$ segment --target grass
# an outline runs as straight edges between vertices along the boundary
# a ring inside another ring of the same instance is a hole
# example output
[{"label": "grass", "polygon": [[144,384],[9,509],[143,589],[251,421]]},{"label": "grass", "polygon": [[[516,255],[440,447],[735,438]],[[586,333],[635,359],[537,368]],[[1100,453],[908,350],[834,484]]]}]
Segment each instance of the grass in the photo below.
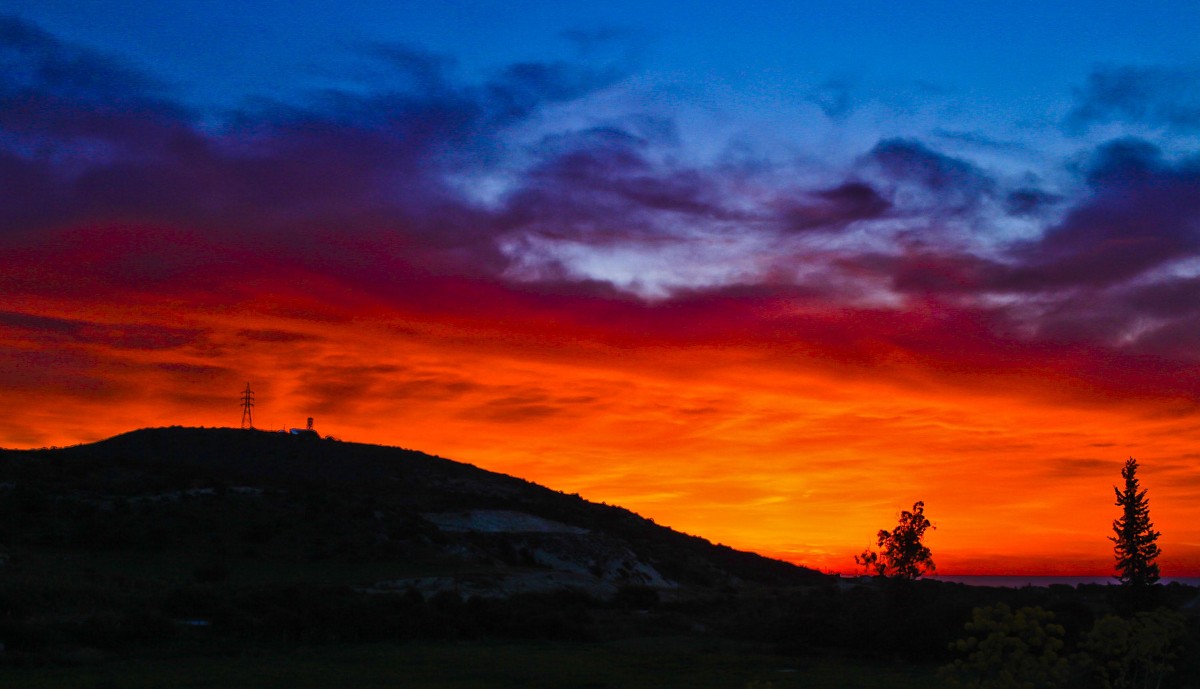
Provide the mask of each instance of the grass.
[{"label": "grass", "polygon": [[[133,585],[156,587],[193,583],[195,568],[214,562],[212,557],[194,550],[168,549],[157,551],[93,551],[59,548],[39,548],[20,550],[19,566],[0,567],[0,584],[32,580],[66,585],[92,583],[98,579],[123,581]],[[291,584],[301,583],[360,586],[391,579],[469,573],[469,569],[428,560],[419,562],[391,561],[348,562],[331,559],[318,561],[303,560],[291,561],[267,553],[256,557],[234,556],[218,560],[225,569],[228,583],[242,585]],[[481,567],[480,573],[492,571]]]},{"label": "grass", "polygon": [[26,669],[0,668],[0,685],[36,689],[89,689],[170,687],[189,689],[248,687],[302,689],[338,686],[371,689],[425,688],[434,689],[479,689],[551,687],[566,689],[682,689],[731,688],[882,689],[927,688],[934,683],[931,667],[857,664],[828,658],[792,658],[731,644],[700,642],[694,639],[650,639],[596,644],[490,641],[390,644],[248,651],[234,654],[125,660],[71,667]]}]

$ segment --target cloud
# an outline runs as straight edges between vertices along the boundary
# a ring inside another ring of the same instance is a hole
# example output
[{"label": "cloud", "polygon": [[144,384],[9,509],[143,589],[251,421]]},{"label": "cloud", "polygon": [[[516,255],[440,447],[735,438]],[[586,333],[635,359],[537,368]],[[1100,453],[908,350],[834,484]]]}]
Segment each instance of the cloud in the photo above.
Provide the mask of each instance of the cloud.
[{"label": "cloud", "polygon": [[[181,109],[164,99],[165,87],[141,73],[91,49],[65,43],[37,27],[14,17],[0,16],[0,62],[4,67],[4,80],[0,84],[0,96],[4,106],[2,123],[6,129],[43,128],[50,130],[56,125],[70,125],[66,132],[89,132],[85,125],[108,121],[104,117],[137,111],[140,115],[163,114],[180,115]],[[75,106],[86,104],[91,115],[99,115],[100,119],[80,118],[86,112],[73,106],[64,113],[34,109],[49,102]],[[38,122],[19,118],[36,113],[50,120]]]},{"label": "cloud", "polygon": [[1150,317],[1178,319],[1191,318],[1200,314],[1200,277],[1165,279],[1164,280],[1136,286],[1125,293],[1122,300],[1124,307]]},{"label": "cloud", "polygon": [[1059,457],[1047,459],[1041,471],[1048,479],[1057,481],[1070,480],[1076,480],[1093,481],[1097,479],[1107,480],[1110,476],[1119,473],[1118,464],[1115,460],[1089,457]]},{"label": "cloud", "polygon": [[1125,122],[1166,128],[1182,132],[1192,132],[1200,128],[1200,70],[1191,68],[1152,66],[1102,66],[1093,70],[1084,87],[1077,95],[1077,102],[1064,121],[1070,131],[1082,131],[1094,125],[1112,122]]},{"label": "cloud", "polygon": [[151,79],[113,59],[89,49],[65,43],[34,26],[11,17],[0,17],[0,66],[4,71],[0,83],[0,129],[6,154],[29,161],[50,161],[61,172],[73,172],[94,164],[151,154],[174,138],[186,134],[185,123],[190,117],[184,108],[172,102],[166,88]]},{"label": "cloud", "polygon": [[[496,223],[448,179],[476,168],[502,148],[503,130],[547,105],[581,97],[622,77],[619,66],[584,67],[562,62],[513,64],[477,85],[457,85],[448,73],[451,62],[400,47],[375,47],[369,55],[401,76],[388,91],[325,90],[305,105],[266,103],[239,113],[220,126],[202,125],[188,111],[172,104],[150,80],[102,55],[65,43],[17,19],[0,24],[0,54],[10,68],[0,80],[0,169],[21,181],[0,191],[4,226],[43,233],[55,227],[102,224],[183,229],[218,243],[246,235],[278,261],[306,263],[332,237],[363,248],[344,270],[355,279],[382,271],[396,254],[428,271],[501,272],[507,260],[495,247]],[[391,256],[366,257],[384,247]]]},{"label": "cloud", "polygon": [[962,211],[975,205],[984,197],[992,193],[996,184],[985,172],[970,162],[940,153],[915,140],[893,138],[879,141],[865,157],[868,165],[877,169],[884,179],[896,187],[897,193],[917,191],[924,192],[923,202],[933,207],[951,211]]},{"label": "cloud", "polygon": [[164,97],[165,89],[149,79],[96,52],[62,42],[34,26],[10,17],[0,17],[0,176],[6,181],[0,193],[0,233],[7,234],[56,223],[78,215],[71,210],[78,202],[70,187],[72,177],[92,167],[148,155],[174,138],[186,135],[187,112]]},{"label": "cloud", "polygon": [[885,215],[892,207],[892,203],[885,199],[871,185],[858,181],[848,181],[835,187],[819,190],[807,195],[806,199],[786,208],[782,217],[786,230],[797,232],[804,232],[814,230],[832,230],[841,229],[853,222],[876,219]]},{"label": "cloud", "polygon": [[450,403],[479,394],[488,389],[486,383],[468,379],[454,371],[399,363],[371,363],[338,355],[335,347],[332,354],[313,361],[296,362],[298,387],[294,394],[302,402],[301,407],[322,415],[372,415],[380,408],[421,408]]},{"label": "cloud", "polygon": [[97,366],[98,356],[77,348],[61,350],[56,349],[38,350],[0,348],[0,363],[3,367],[4,374],[0,381],[0,387],[6,395],[30,398],[34,396],[49,397],[66,395],[92,403],[128,399],[136,388],[118,376],[113,376],[111,370],[104,370]]},{"label": "cloud", "polygon": [[[1151,356],[1159,357],[1171,360],[1194,361],[1200,344],[1200,322],[1194,313],[1190,317],[1168,320],[1147,327],[1137,334],[1134,344],[1137,350]],[[1200,293],[1193,295],[1200,298]]]},{"label": "cloud", "polygon": [[202,343],[207,335],[202,329],[177,327],[154,323],[106,323],[84,320],[42,316],[15,312],[0,312],[0,325],[5,327],[10,338],[36,343],[40,346],[73,344],[82,345],[101,345],[119,350],[139,350],[150,351],[178,349]]},{"label": "cloud", "polygon": [[650,141],[616,128],[599,128],[542,143],[543,160],[526,172],[519,187],[508,197],[499,221],[506,231],[598,244],[629,241],[655,241],[684,237],[718,222],[738,218],[739,214],[723,204],[718,180],[697,170],[659,165],[650,158]]},{"label": "cloud", "polygon": [[236,335],[240,338],[254,342],[277,343],[292,343],[318,340],[316,336],[304,333],[286,330],[272,329],[242,329],[237,331]]},{"label": "cloud", "polygon": [[614,66],[596,69],[584,68],[565,62],[524,62],[511,65],[484,86],[488,102],[494,110],[495,122],[502,123],[527,117],[534,109],[544,104],[569,101],[614,84],[624,76],[624,69]]},{"label": "cloud", "polygon": [[815,104],[829,119],[838,120],[846,118],[858,104],[854,92],[854,85],[847,80],[839,79],[831,79],[813,88],[807,96],[807,100]]},{"label": "cloud", "polygon": [[916,246],[895,255],[865,254],[855,259],[855,264],[880,272],[888,278],[893,289],[906,294],[949,295],[972,295],[985,291],[1007,272],[1007,267],[995,261],[968,253],[925,246]]},{"label": "cloud", "polygon": [[567,414],[578,415],[582,406],[595,400],[585,397],[561,398],[530,390],[519,394],[507,395],[491,399],[462,411],[461,415],[465,418],[482,420],[497,423],[520,424],[543,418]]},{"label": "cloud", "polygon": [[[280,313],[361,309],[406,323],[448,323],[482,337],[501,332],[513,341],[614,346],[716,344],[813,353],[814,361],[909,382],[923,376],[963,381],[971,370],[1025,376],[1040,355],[1089,384],[1122,384],[1139,394],[1147,388],[1132,375],[1114,375],[1109,361],[1123,361],[1155,380],[1196,355],[1170,342],[1194,342],[1194,279],[1162,272],[1200,253],[1200,161],[1168,158],[1145,141],[1117,140],[1099,148],[1085,167],[1082,193],[1053,192],[994,174],[969,159],[913,138],[882,138],[846,169],[806,170],[797,163],[696,163],[671,122],[634,112],[552,119],[559,106],[582,103],[621,82],[629,68],[623,57],[591,67],[561,61],[512,64],[470,84],[455,77],[453,60],[403,46],[373,46],[362,58],[375,64],[381,86],[332,87],[301,103],[259,103],[214,124],[173,103],[163,87],[112,60],[12,19],[0,24],[0,56],[15,67],[0,76],[0,173],[18,180],[0,189],[0,244],[6,253],[0,286],[8,294],[77,300],[163,298],[188,303],[244,299]],[[394,395],[448,399],[475,393],[470,383],[417,372],[373,370],[342,363],[304,383],[314,408],[330,410],[345,396]],[[21,337],[145,352],[202,343],[207,334],[173,327],[106,326],[9,313],[0,320]],[[240,341],[285,346],[309,340],[297,330],[238,327]],[[584,50],[602,50],[604,35],[578,37]],[[52,104],[51,117],[34,117],[29,104]],[[1167,364],[1122,358],[1133,354],[1171,358]],[[512,403],[535,415],[549,402]],[[1010,221],[1033,227],[1012,240]],[[1174,393],[1188,393],[1190,382],[1166,382]],[[303,306],[288,300],[310,292]]]},{"label": "cloud", "polygon": [[1073,207],[1058,224],[1049,227],[1039,239],[1015,244],[1010,253],[1020,263],[1004,281],[1004,287],[1021,290],[1038,290],[1076,286],[1099,287],[1129,280],[1174,260],[1190,257],[1200,252],[1200,161],[1188,159],[1173,164],[1163,160],[1156,148],[1134,139],[1109,143],[1097,152],[1089,172],[1090,196]]},{"label": "cloud", "polygon": [[1056,206],[1064,200],[1062,196],[1034,188],[1022,187],[1009,192],[1005,198],[1005,211],[1009,214],[1015,216],[1037,217],[1043,213],[1045,209]]}]

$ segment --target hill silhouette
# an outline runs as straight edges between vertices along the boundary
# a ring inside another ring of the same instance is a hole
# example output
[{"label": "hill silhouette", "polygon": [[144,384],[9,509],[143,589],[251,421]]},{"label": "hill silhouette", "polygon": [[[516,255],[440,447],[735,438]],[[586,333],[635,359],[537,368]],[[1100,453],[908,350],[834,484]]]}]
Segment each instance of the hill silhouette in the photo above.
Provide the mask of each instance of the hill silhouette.
[{"label": "hill silhouette", "polygon": [[0,450],[0,489],[12,497],[6,518],[8,543],[28,546],[203,553],[211,568],[240,557],[294,563],[319,561],[398,562],[404,566],[388,580],[351,582],[363,586],[416,587],[428,592],[444,589],[495,596],[532,590],[580,589],[594,595],[611,596],[624,587],[639,586],[667,591],[693,587],[717,589],[753,584],[800,585],[828,582],[830,577],[812,570],[720,545],[654,523],[620,507],[594,503],[513,477],[412,450],[251,430],[170,427],[138,430],[91,444],[43,450]]}]

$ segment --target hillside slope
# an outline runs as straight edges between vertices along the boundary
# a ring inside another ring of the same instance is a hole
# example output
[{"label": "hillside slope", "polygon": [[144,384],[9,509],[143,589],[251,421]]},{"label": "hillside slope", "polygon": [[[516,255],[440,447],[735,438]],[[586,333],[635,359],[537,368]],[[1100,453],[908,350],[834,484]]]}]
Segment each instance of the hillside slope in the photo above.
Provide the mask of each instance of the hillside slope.
[{"label": "hillside slope", "polygon": [[349,583],[381,590],[414,588],[427,594],[441,590],[490,596],[573,587],[604,598],[631,586],[664,590],[723,589],[749,584],[803,585],[827,582],[830,578],[815,571],[725,547],[657,525],[623,508],[593,503],[513,477],[410,450],[257,431],[171,427],[139,430],[91,444],[59,449],[23,451],[0,450],[0,489],[6,559],[45,548],[188,555],[196,560],[195,571],[217,577],[244,560],[285,565],[298,574],[314,563],[374,563]]}]

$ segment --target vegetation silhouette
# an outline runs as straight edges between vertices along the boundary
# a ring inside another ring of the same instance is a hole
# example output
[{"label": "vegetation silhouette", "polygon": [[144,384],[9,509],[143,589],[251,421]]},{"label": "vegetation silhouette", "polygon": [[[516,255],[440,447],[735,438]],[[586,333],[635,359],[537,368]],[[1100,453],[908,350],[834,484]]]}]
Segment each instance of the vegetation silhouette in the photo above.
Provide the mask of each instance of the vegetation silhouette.
[{"label": "vegetation silhouette", "polygon": [[[1148,689],[1161,687],[1176,669],[1176,663],[1194,650],[1195,635],[1193,619],[1189,650],[1189,620],[1181,612],[1164,608],[1123,617],[1109,612],[1094,620],[1086,631],[1075,629],[1058,621],[1056,613],[1040,606],[1027,606],[1014,610],[1005,602],[973,609],[971,621],[964,626],[968,636],[953,643],[950,648],[963,656],[941,668],[939,675],[950,686],[983,689]],[[1186,680],[1176,686],[1191,686]]]},{"label": "vegetation silhouette", "polygon": [[1187,621],[1181,612],[1160,608],[1152,612],[1140,612],[1128,617],[1107,614],[1097,621],[1081,641],[1083,666],[1086,680],[1093,686],[1105,689],[1115,689],[1127,687],[1161,687],[1165,678],[1173,673],[1177,659],[1185,652],[1182,643],[1187,634]]},{"label": "vegetation silhouette", "polygon": [[1120,474],[1124,480],[1124,491],[1114,485],[1117,506],[1122,508],[1121,517],[1113,521],[1114,536],[1109,539],[1114,543],[1117,577],[1123,585],[1136,588],[1144,588],[1159,582],[1160,572],[1156,560],[1161,552],[1156,542],[1161,533],[1154,530],[1149,515],[1149,503],[1146,490],[1142,489],[1136,474],[1139,463],[1130,456]]},{"label": "vegetation silhouette", "polygon": [[854,558],[856,563],[872,574],[909,580],[914,580],[936,569],[930,550],[923,542],[925,531],[936,527],[924,516],[924,501],[916,501],[911,511],[905,510],[901,512],[897,526],[892,531],[880,530],[877,535],[877,544],[880,550],[876,552],[868,549]]},{"label": "vegetation silhouette", "polygon": [[1039,689],[1065,686],[1070,676],[1070,668],[1064,649],[1065,627],[1055,622],[1055,614],[1040,607],[1023,607],[1014,611],[1005,602],[994,605],[976,608],[965,628],[969,636],[952,643],[952,649],[966,656],[943,668],[941,674],[951,686],[974,687],[981,689]]}]

